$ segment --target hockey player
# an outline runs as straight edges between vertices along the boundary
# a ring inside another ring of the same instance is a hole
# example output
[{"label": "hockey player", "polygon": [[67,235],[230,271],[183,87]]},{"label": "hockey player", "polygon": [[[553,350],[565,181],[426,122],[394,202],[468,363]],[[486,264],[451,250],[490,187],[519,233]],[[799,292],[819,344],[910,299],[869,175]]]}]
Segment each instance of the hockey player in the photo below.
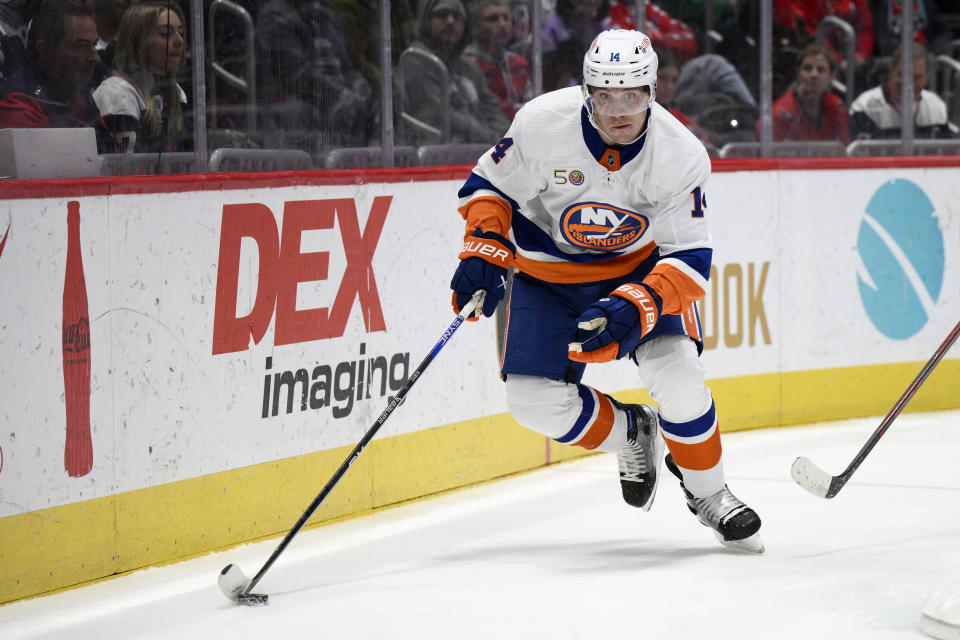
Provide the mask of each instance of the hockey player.
[{"label": "hockey player", "polygon": [[[486,292],[481,313],[491,316],[505,292],[508,268],[516,268],[510,299],[501,370],[511,414],[522,425],[565,444],[617,453],[623,498],[629,504],[647,511],[654,500],[665,439],[668,467],[680,479],[689,509],[728,546],[762,553],[759,516],[727,490],[717,418],[698,353],[702,346],[695,301],[704,295],[712,256],[704,188],[711,169],[707,153],[695,136],[654,101],[658,59],[646,34],[614,29],[599,34],[584,57],[582,86],[559,89],[535,98],[519,111],[504,138],[481,158],[459,193],[466,226],[465,243],[452,283],[454,309],[459,310],[478,289]],[[626,405],[580,382],[586,365],[626,357],[632,358],[658,407]]]}]

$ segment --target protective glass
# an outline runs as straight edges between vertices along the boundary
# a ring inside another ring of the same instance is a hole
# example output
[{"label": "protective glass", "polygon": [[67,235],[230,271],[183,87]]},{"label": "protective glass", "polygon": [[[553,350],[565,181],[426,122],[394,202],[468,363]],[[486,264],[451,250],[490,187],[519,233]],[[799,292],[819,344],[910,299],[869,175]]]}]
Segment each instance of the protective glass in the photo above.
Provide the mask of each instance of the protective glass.
[{"label": "protective glass", "polygon": [[618,88],[614,89],[598,88],[589,88],[589,96],[588,100],[595,115],[606,116],[629,116],[638,114],[646,110],[650,103],[650,91],[645,87],[636,87],[634,88]]}]

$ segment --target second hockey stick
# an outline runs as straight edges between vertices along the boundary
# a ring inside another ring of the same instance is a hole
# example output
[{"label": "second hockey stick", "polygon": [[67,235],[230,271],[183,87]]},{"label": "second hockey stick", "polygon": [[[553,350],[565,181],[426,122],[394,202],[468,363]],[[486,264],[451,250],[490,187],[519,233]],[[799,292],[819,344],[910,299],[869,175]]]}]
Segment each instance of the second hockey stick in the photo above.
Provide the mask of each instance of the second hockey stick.
[{"label": "second hockey stick", "polygon": [[240,568],[234,564],[229,564],[221,571],[218,581],[220,588],[229,599],[240,604],[249,605],[267,604],[268,594],[250,593],[253,589],[297,534],[303,527],[373,438],[393,411],[403,400],[411,388],[464,321],[469,318],[476,308],[482,304],[484,291],[477,292],[465,306],[447,329],[431,351],[414,371],[381,414],[297,521],[252,580],[247,578]]},{"label": "second hockey stick", "polygon": [[901,412],[956,340],[960,331],[960,323],[958,323],[933,355],[858,453],[842,473],[836,476],[831,476],[805,457],[798,457],[791,466],[791,476],[799,485],[814,495],[828,499],[836,496]]}]

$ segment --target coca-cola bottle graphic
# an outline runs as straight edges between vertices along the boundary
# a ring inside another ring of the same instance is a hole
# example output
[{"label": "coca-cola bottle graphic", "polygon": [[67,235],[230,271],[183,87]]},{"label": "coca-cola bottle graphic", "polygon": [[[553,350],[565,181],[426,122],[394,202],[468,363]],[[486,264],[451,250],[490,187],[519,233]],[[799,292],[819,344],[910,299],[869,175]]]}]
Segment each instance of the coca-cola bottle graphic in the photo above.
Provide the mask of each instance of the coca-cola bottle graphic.
[{"label": "coca-cola bottle graphic", "polygon": [[70,477],[85,476],[92,469],[93,455],[90,422],[90,379],[91,369],[88,306],[81,252],[79,201],[68,201],[68,222],[67,255],[63,295],[62,344],[66,417],[66,435],[64,461],[65,469]]}]

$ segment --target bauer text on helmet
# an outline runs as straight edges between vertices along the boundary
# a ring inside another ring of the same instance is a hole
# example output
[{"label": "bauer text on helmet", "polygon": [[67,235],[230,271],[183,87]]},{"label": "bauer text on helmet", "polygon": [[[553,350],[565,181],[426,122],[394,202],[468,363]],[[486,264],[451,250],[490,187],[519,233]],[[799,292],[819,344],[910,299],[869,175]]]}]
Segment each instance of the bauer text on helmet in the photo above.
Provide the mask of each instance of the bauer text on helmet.
[{"label": "bauer text on helmet", "polygon": [[624,30],[608,30],[598,35],[591,45],[584,58],[583,69],[583,84],[588,87],[621,88],[649,86],[653,100],[657,75],[658,59],[648,36],[640,32]]},{"label": "bauer text on helmet", "polygon": [[645,130],[647,109],[654,99],[657,68],[657,58],[647,36],[639,32],[622,30],[611,30],[600,33],[584,56],[582,93],[584,103],[590,123],[597,129],[606,143],[621,146],[631,144],[640,138]]}]

